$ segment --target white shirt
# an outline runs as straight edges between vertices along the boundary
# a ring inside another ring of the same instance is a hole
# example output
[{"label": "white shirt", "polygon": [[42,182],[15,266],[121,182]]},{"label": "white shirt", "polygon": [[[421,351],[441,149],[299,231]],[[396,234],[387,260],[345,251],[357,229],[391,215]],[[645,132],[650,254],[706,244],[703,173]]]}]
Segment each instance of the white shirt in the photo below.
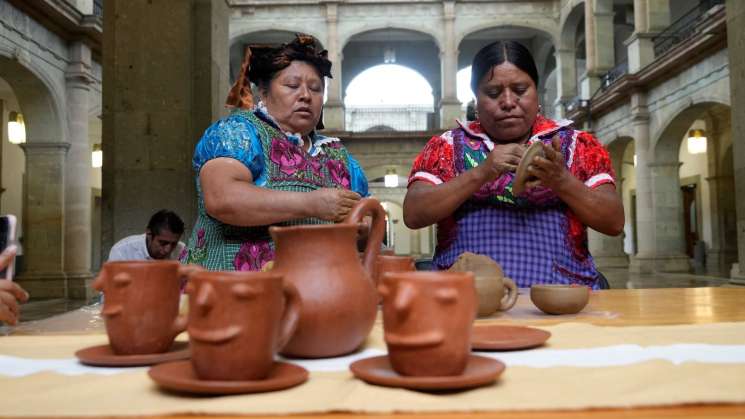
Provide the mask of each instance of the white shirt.
[{"label": "white shirt", "polygon": [[[109,256],[108,261],[127,260],[151,260],[152,258],[147,250],[146,237],[146,233],[129,236],[117,242],[111,249]],[[185,246],[184,242],[179,241],[167,259],[176,260]]]}]

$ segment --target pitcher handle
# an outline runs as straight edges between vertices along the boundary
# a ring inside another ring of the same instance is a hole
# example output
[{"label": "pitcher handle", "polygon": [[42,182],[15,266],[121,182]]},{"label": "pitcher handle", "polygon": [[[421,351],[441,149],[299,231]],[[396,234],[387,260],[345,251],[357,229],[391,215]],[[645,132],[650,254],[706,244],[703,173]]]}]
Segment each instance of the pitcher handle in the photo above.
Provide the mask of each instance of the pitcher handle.
[{"label": "pitcher handle", "polygon": [[373,198],[362,198],[356,205],[344,221],[344,223],[349,224],[358,225],[366,215],[372,215],[372,226],[370,235],[368,236],[363,258],[363,266],[371,280],[374,280],[375,267],[375,263],[378,256],[385,232],[385,211],[377,200]]},{"label": "pitcher handle", "polygon": [[276,351],[281,351],[283,347],[287,344],[292,337],[297,327],[300,313],[301,303],[302,303],[298,292],[295,286],[283,280],[283,292],[285,299],[285,305],[284,310],[280,324],[279,336],[277,342],[277,346]]},{"label": "pitcher handle", "polygon": [[[194,274],[205,271],[205,269],[199,265],[189,264],[187,265],[179,265],[178,270],[178,274],[180,285],[180,289],[183,293],[185,287],[188,283],[188,281]],[[172,326],[172,333],[174,337],[186,330],[188,322],[188,314],[178,314]]]}]

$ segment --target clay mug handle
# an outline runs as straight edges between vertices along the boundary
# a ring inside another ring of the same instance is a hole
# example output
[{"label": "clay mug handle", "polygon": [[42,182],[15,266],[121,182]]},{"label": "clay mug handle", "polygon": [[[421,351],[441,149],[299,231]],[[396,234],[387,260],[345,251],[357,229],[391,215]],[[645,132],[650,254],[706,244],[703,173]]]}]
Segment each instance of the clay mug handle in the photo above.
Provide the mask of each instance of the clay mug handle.
[{"label": "clay mug handle", "polygon": [[379,253],[385,231],[385,211],[377,200],[372,198],[363,198],[358,202],[344,221],[345,224],[351,224],[358,225],[363,219],[364,215],[372,215],[372,226],[370,235],[368,237],[363,257],[363,266],[370,279],[374,281],[375,268],[376,260]]},{"label": "clay mug handle", "polygon": [[[191,264],[187,265],[179,265],[178,270],[178,276],[182,285],[181,288],[183,290],[188,281],[194,274],[205,271],[205,269],[198,265]],[[171,331],[174,338],[179,334],[186,330],[188,322],[188,314],[178,314],[174,320]]]},{"label": "clay mug handle", "polygon": [[280,323],[279,337],[276,344],[275,352],[280,351],[289,341],[292,337],[297,327],[300,312],[301,304],[300,296],[295,286],[288,282],[283,281],[283,292],[285,300],[285,308]]},{"label": "clay mug handle", "polygon": [[515,282],[511,279],[507,277],[502,278],[505,290],[507,291],[503,296],[500,302],[499,310],[504,311],[509,309],[513,307],[517,300],[518,295],[517,288]]}]

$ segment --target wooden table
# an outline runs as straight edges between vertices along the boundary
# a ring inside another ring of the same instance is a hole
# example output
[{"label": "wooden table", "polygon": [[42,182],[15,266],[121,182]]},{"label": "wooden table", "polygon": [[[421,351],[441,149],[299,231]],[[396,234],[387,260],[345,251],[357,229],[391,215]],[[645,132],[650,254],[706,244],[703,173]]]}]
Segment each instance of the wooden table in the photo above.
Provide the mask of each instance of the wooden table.
[{"label": "wooden table", "polygon": [[[609,326],[664,325],[745,321],[745,288],[688,288],[676,289],[608,290],[593,293],[589,305],[583,313],[590,313],[584,316],[568,317],[563,316],[549,317],[536,315],[526,319],[507,312],[479,322],[496,323],[515,323],[533,325],[561,323],[567,321],[588,323]],[[552,411],[465,413],[374,415],[335,414],[315,415],[298,415],[299,418],[318,417],[327,419],[370,418],[414,419],[431,418],[441,419],[448,418],[462,419],[469,418],[588,418],[651,418],[690,417],[713,418],[745,418],[745,404],[735,405],[696,405],[653,408],[623,409],[600,409],[580,411]],[[524,311],[530,310],[528,298],[520,298]],[[194,419],[194,416],[166,416],[172,418]],[[251,416],[252,418],[273,419],[278,416]],[[593,312],[613,314],[605,316],[592,315]]]}]

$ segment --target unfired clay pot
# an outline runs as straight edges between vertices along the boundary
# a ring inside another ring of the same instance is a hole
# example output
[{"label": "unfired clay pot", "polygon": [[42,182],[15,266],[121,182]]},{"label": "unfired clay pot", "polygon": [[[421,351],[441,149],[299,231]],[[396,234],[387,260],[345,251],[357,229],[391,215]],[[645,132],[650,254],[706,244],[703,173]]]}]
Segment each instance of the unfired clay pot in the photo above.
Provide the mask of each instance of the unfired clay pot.
[{"label": "unfired clay pot", "polygon": [[393,272],[401,272],[414,271],[416,270],[413,258],[409,256],[386,255],[382,254],[377,256],[376,265],[376,284],[380,282],[380,278],[384,273]]},{"label": "unfired clay pot", "polygon": [[299,313],[299,300],[297,292],[291,284],[284,283],[281,275],[273,272],[215,272],[201,271],[191,275],[186,290],[190,297],[189,320],[188,330],[191,348],[192,364],[198,377],[204,380],[239,381],[260,380],[266,378],[272,370],[276,353],[290,338],[296,327]]},{"label": "unfired clay pot", "polygon": [[104,318],[110,345],[113,352],[118,355],[135,355],[161,353],[168,351],[176,335],[186,328],[186,316],[179,316],[180,287],[183,276],[193,268],[189,266],[180,265],[178,261],[115,261],[105,263],[93,284],[93,288],[104,293],[104,303],[101,313]]},{"label": "unfired clay pot", "polygon": [[530,295],[531,301],[541,310],[549,314],[573,314],[582,310],[588,304],[590,291],[588,287],[577,285],[541,284],[536,284],[531,286]]},{"label": "unfired clay pot", "polygon": [[[339,224],[293,226],[289,227],[270,227],[270,232],[276,244],[275,264],[272,271],[282,274],[285,280],[296,287],[302,301],[297,331],[281,353],[288,356],[312,358],[337,356],[351,352],[360,346],[371,330],[376,316],[377,296],[373,284],[372,276],[375,262],[383,238],[385,212],[376,199],[367,198],[359,201],[346,220]],[[358,225],[366,215],[372,215],[372,226],[362,264],[356,250],[356,240]]]},{"label": "unfired clay pot", "polygon": [[476,288],[479,300],[478,311],[478,317],[488,316],[499,310],[505,311],[513,307],[517,300],[518,295],[517,288],[513,280],[504,276],[504,273],[499,264],[488,256],[475,254],[470,252],[463,252],[448,271],[467,272],[474,272],[475,278]]},{"label": "unfired clay pot", "polygon": [[472,324],[476,316],[477,301],[473,274],[469,272],[450,272],[420,271],[418,272],[398,272],[384,274],[378,288],[383,298],[384,339],[387,345],[389,358],[392,368],[401,375],[414,376],[452,376],[462,374],[467,364],[471,349]]}]

